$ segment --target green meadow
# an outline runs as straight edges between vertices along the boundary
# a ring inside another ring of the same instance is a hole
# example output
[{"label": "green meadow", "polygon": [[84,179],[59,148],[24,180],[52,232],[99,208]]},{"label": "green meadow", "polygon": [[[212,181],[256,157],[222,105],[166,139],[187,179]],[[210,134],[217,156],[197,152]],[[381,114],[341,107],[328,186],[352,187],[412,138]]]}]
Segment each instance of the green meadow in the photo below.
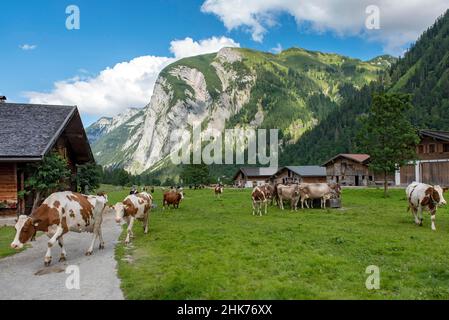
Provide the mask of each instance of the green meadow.
[{"label": "green meadow", "polygon": [[[268,215],[261,217],[252,215],[250,191],[226,189],[220,201],[215,198],[212,190],[186,190],[186,195],[178,210],[161,210],[162,191],[157,189],[154,195],[157,206],[151,213],[150,234],[144,236],[141,222],[135,225],[135,238],[131,246],[117,245],[116,252],[119,275],[122,281],[122,288],[127,299],[449,299],[449,218],[447,208],[441,208],[437,215],[437,232],[431,232],[430,219],[426,214],[423,228],[415,226],[411,214],[406,211],[407,206],[404,191],[400,189],[390,190],[390,198],[383,198],[382,189],[344,189],[343,194],[343,209],[314,209],[292,212],[288,209],[284,211],[269,206]],[[373,264],[380,269],[380,290],[368,290],[365,284],[369,275],[365,270]],[[109,194],[111,203],[122,200],[127,192],[114,191]]]}]

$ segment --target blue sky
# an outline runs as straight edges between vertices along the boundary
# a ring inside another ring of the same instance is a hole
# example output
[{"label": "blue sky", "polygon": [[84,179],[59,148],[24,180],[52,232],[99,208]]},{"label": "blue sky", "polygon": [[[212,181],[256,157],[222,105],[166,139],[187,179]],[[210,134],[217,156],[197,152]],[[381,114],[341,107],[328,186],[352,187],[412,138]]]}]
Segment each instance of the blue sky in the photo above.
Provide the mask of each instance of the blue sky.
[{"label": "blue sky", "polygon": [[[19,102],[37,101],[79,104],[86,125],[98,118],[105,109],[97,108],[95,100],[90,101],[87,106],[73,97],[65,96],[66,92],[76,93],[75,89],[66,85],[62,94],[55,87],[55,83],[62,82],[70,84],[77,82],[76,90],[92,84],[102,71],[122,62],[129,62],[138,57],[161,57],[172,58],[181,55],[171,48],[172,41],[179,40],[182,47],[186,43],[181,41],[188,38],[202,46],[201,40],[219,37],[226,43],[230,41],[244,47],[267,51],[280,46],[285,49],[294,46],[326,52],[333,52],[366,60],[385,53],[397,53],[397,48],[391,49],[392,40],[398,39],[398,48],[404,48],[427,26],[449,6],[448,0],[430,0],[435,2],[433,11],[418,16],[413,36],[402,37],[400,31],[413,29],[414,25],[410,26],[410,17],[402,17],[401,7],[390,7],[385,15],[385,28],[372,35],[363,30],[363,26],[354,25],[352,14],[364,21],[363,11],[354,4],[354,0],[330,2],[322,5],[321,11],[335,12],[334,16],[328,19],[318,16],[308,19],[302,12],[315,16],[309,9],[311,1],[268,0],[261,6],[264,1],[214,0],[133,0],[129,1],[111,0],[45,0],[41,1],[18,0],[14,1],[2,1],[0,28],[1,49],[0,54],[0,94],[6,95],[10,101]],[[65,26],[67,5],[76,4],[80,8],[81,30],[67,30]],[[142,102],[150,100],[151,92],[151,83],[142,87],[149,93],[128,107],[143,107]],[[106,100],[110,89],[101,87],[106,102],[114,104],[114,100]],[[167,63],[157,60],[153,72]],[[109,115],[121,111],[124,107],[112,108]],[[139,92],[132,88],[127,93],[124,88],[123,96]],[[95,87],[111,82],[104,80],[95,82]],[[332,7],[337,2],[348,8]],[[382,10],[383,0],[369,2],[378,3]],[[154,82],[154,76],[147,75],[148,81]],[[144,65],[154,65],[148,59]],[[406,10],[420,10],[415,6]],[[404,20],[403,26],[398,22]],[[111,90],[119,88],[111,86]]]}]

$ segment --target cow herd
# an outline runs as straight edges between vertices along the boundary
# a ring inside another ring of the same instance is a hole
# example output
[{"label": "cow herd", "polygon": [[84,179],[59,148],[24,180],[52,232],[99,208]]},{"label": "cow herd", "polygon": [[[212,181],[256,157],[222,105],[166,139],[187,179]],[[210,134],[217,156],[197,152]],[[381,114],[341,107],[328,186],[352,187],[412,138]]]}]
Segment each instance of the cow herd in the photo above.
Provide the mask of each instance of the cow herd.
[{"label": "cow herd", "polygon": [[[113,206],[108,206],[108,196],[102,193],[95,196],[66,191],[51,194],[30,216],[22,215],[18,217],[15,227],[16,231],[11,247],[15,249],[20,249],[28,242],[33,240],[38,231],[46,233],[49,239],[44,260],[46,267],[51,264],[53,247],[57,242],[61,249],[60,261],[65,261],[67,256],[64,246],[64,235],[70,232],[82,233],[86,232],[94,234],[85,255],[91,255],[98,238],[100,250],[105,248],[102,233],[103,214],[114,213],[117,224],[123,221],[128,225],[125,241],[125,245],[129,243],[133,237],[133,227],[136,220],[143,221],[143,228],[146,235],[149,231],[150,212],[153,206],[153,196],[146,192],[133,192],[122,201],[117,203]],[[284,211],[284,202],[289,202],[291,209],[296,211],[300,202],[302,210],[305,207],[310,208],[316,200],[320,200],[320,208],[325,208],[329,199],[339,199],[341,195],[341,188],[338,184],[316,183],[304,183],[287,185],[266,183],[253,189],[251,195],[253,210],[253,215],[260,215],[267,214],[268,203],[276,204]],[[406,194],[408,201],[408,209],[412,211],[416,225],[423,225],[423,210],[429,211],[431,216],[431,229],[436,231],[435,222],[437,207],[447,204],[442,194],[448,189],[426,184],[414,182],[407,187]],[[185,195],[182,188],[174,188],[163,192],[163,209],[171,207],[178,208]],[[224,189],[221,184],[214,188],[215,197],[219,198],[223,193]]]},{"label": "cow herd", "polygon": [[267,206],[270,201],[272,205],[275,201],[280,209],[284,211],[284,201],[289,202],[292,210],[296,211],[298,207],[298,203],[301,202],[301,208],[303,209],[304,205],[308,208],[312,207],[314,200],[319,199],[321,208],[325,208],[327,201],[333,198],[338,199],[341,195],[341,188],[339,184],[315,183],[307,183],[291,184],[287,185],[283,184],[276,184],[264,183],[266,184],[254,188],[251,195],[253,207],[253,215],[259,214],[258,215],[262,216],[262,210],[267,215]]}]

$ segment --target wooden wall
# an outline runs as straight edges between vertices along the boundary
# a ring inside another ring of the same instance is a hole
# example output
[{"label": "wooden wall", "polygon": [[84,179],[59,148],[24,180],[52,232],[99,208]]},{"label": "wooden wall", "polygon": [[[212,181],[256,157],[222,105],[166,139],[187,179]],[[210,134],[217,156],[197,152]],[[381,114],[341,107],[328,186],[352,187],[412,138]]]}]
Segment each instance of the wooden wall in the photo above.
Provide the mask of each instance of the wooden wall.
[{"label": "wooden wall", "polygon": [[0,163],[0,202],[5,202],[8,204],[17,204],[17,181],[16,164],[6,163]]},{"label": "wooden wall", "polygon": [[440,185],[445,186],[449,186],[449,162],[430,162],[428,163],[421,163],[421,174],[422,182],[430,184]]},{"label": "wooden wall", "polygon": [[325,183],[327,182],[327,178],[325,177],[302,177],[302,183]]},{"label": "wooden wall", "polygon": [[407,165],[400,168],[400,176],[401,184],[406,185],[407,185],[415,181],[416,181],[415,172],[415,165]]},{"label": "wooden wall", "polygon": [[428,137],[424,137],[421,141],[417,148],[417,154],[419,160],[426,160],[445,159],[449,159],[449,151],[447,151],[449,147],[449,142],[438,141]]},{"label": "wooden wall", "polygon": [[339,183],[343,185],[354,186],[360,186],[367,185],[369,181],[374,181],[374,175],[369,169],[367,165],[359,163],[350,159],[344,158],[339,158],[332,162],[328,163],[326,167],[327,179],[328,182],[335,182]]}]

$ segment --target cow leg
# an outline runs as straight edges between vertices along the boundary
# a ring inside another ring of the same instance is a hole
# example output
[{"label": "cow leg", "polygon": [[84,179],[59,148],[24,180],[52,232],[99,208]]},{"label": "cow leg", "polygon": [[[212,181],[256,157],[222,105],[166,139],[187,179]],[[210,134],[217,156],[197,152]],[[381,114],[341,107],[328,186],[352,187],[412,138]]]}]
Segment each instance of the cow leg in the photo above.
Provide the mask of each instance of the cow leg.
[{"label": "cow leg", "polygon": [[146,212],[144,215],[144,234],[148,234],[149,224],[149,212]]},{"label": "cow leg", "polygon": [[268,201],[266,200],[264,201],[265,205],[265,215],[267,215],[267,209]]},{"label": "cow leg", "polygon": [[435,213],[437,212],[432,212],[431,215],[431,227],[433,231],[436,231],[435,222],[436,215]]},{"label": "cow leg", "polygon": [[45,266],[49,266],[51,263],[52,258],[51,249],[61,236],[63,234],[63,230],[61,226],[57,226],[56,229],[55,233],[52,235],[47,244],[47,251],[45,256],[44,261]]},{"label": "cow leg", "polygon": [[283,201],[282,197],[279,197],[279,206],[281,210],[284,210]]},{"label": "cow leg", "polygon": [[62,236],[58,239],[58,243],[61,248],[61,255],[59,261],[60,262],[65,262],[67,258],[67,256],[64,246],[63,242],[63,238]]},{"label": "cow leg", "polygon": [[418,223],[422,228],[422,223],[424,219],[423,220],[422,211],[422,206],[419,206],[418,209]]},{"label": "cow leg", "polygon": [[252,202],[253,212],[253,217],[256,213],[256,206],[254,198]]},{"label": "cow leg", "polygon": [[415,220],[415,224],[419,225],[420,223],[419,219],[418,218],[417,212],[417,208],[412,205],[410,207]]},{"label": "cow leg", "polygon": [[85,255],[87,256],[91,256],[92,255],[95,242],[98,236],[98,232],[94,230],[93,235],[92,241],[90,246]]},{"label": "cow leg", "polygon": [[125,244],[129,244],[130,240],[130,238],[132,235],[132,230],[134,222],[134,217],[130,217],[128,226],[127,231],[127,235],[125,240]]},{"label": "cow leg", "polygon": [[99,250],[103,250],[105,247],[105,245],[102,234],[102,229],[100,225],[98,232],[98,234],[100,242],[99,246]]}]

